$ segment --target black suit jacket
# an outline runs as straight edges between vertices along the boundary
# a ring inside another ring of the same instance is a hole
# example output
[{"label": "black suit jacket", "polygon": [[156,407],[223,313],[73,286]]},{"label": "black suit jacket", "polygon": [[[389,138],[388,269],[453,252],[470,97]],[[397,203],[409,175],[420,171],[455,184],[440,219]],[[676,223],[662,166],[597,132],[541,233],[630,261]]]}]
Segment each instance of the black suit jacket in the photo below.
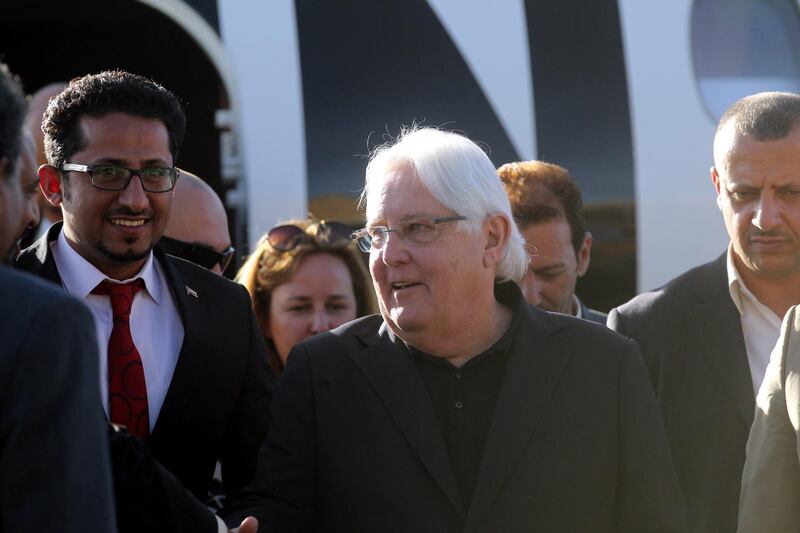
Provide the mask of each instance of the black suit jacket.
[{"label": "black suit jacket", "polygon": [[690,531],[697,533],[732,532],[736,530],[738,503],[747,437],[754,417],[754,395],[739,314],[730,296],[727,279],[726,258],[725,253],[713,262],[694,268],[657,290],[640,295],[610,312],[608,326],[638,342],[654,386],[670,442],[674,462],[687,503]]},{"label": "black suit jacket", "polygon": [[57,531],[62,532],[115,531],[109,460],[102,414],[97,402],[98,388],[97,346],[93,332],[94,324],[88,310],[79,302],[38,279],[0,266],[0,531]]},{"label": "black suit jacket", "polygon": [[[263,339],[252,312],[249,295],[243,287],[184,260],[168,256],[156,248],[154,253],[167,278],[185,331],[183,344],[165,400],[147,444],[154,457],[197,498],[204,499],[218,459],[222,462],[222,474],[227,494],[231,496],[251,480],[255,471],[258,448],[265,436],[268,426],[272,376],[267,360]],[[17,267],[57,283],[62,282],[48,243],[57,237],[62,225],[57,223],[45,237],[21,253],[17,260]],[[141,471],[154,468],[130,440],[117,451],[112,440],[112,458],[115,470],[124,464],[125,477],[142,480]],[[156,475],[148,477],[160,486],[171,486]],[[130,517],[133,521],[140,512],[137,505],[131,505]],[[204,529],[213,522],[213,517],[205,512]],[[137,458],[141,458],[145,467],[137,467]],[[118,501],[118,507],[124,508],[129,502]]]},{"label": "black suit jacket", "polygon": [[272,432],[262,448],[255,483],[223,512],[231,527],[249,513],[259,518],[261,530],[272,533],[322,530],[328,532],[435,532],[462,531],[511,533],[516,531],[581,532],[651,532],[682,531],[683,511],[666,439],[653,394],[635,344],[594,323],[566,316],[547,313],[522,303],[517,311],[523,314],[498,397],[472,502],[462,501],[428,391],[406,346],[387,329],[380,316],[369,316],[296,345],[275,391]]}]

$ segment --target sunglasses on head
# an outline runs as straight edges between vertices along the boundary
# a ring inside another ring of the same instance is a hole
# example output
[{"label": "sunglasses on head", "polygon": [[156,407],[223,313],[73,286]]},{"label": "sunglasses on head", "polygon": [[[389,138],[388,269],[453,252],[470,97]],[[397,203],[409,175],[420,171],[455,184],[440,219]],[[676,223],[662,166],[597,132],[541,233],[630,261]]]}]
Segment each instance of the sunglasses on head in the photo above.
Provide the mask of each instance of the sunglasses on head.
[{"label": "sunglasses on head", "polygon": [[304,228],[290,224],[277,226],[269,230],[267,234],[267,241],[274,249],[285,252],[293,249],[300,245],[308,242],[312,240],[326,244],[334,244],[345,241],[350,241],[352,230],[350,226],[342,223],[333,221],[331,222],[321,221],[316,236],[309,235]]},{"label": "sunglasses on head", "polygon": [[162,236],[159,242],[160,247],[167,253],[181,258],[201,266],[207,269],[212,269],[215,265],[219,264],[221,271],[224,273],[231,261],[235,253],[235,247],[229,246],[224,252],[218,252],[212,248],[201,244],[188,243],[184,241],[164,236]]}]

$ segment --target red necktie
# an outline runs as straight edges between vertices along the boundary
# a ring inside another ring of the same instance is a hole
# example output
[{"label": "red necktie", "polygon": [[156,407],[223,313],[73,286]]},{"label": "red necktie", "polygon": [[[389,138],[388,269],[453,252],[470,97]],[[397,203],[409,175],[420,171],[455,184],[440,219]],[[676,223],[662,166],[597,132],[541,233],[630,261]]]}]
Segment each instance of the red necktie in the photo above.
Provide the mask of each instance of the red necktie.
[{"label": "red necktie", "polygon": [[109,341],[108,350],[109,410],[111,423],[126,426],[129,432],[145,440],[149,434],[149,420],[147,392],[142,363],[140,355],[132,340],[129,321],[134,295],[144,287],[144,280],[138,279],[126,284],[111,283],[107,280],[100,283],[92,292],[97,295],[109,295],[113,311],[113,327]]}]

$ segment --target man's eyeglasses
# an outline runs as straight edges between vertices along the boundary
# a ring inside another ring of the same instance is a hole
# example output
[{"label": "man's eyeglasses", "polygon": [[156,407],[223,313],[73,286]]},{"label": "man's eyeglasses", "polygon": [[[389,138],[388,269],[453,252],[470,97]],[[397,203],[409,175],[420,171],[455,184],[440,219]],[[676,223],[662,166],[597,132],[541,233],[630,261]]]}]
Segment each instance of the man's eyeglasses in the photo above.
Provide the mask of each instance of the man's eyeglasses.
[{"label": "man's eyeglasses", "polygon": [[235,248],[231,246],[222,252],[218,252],[209,246],[193,243],[188,243],[184,241],[164,236],[162,236],[159,242],[159,246],[168,254],[176,256],[211,270],[218,263],[223,274],[231,262],[235,252]]},{"label": "man's eyeglasses", "polygon": [[353,233],[351,237],[356,240],[360,249],[365,252],[381,249],[386,243],[389,232],[395,232],[402,238],[416,244],[425,244],[434,241],[438,235],[438,225],[443,223],[466,220],[466,216],[451,216],[428,219],[418,219],[406,221],[395,227],[381,226],[368,226]]},{"label": "man's eyeglasses", "polygon": [[352,230],[350,226],[342,223],[333,221],[332,222],[320,221],[316,235],[309,235],[304,228],[290,224],[277,226],[269,230],[267,237],[268,243],[275,249],[285,252],[293,249],[300,245],[313,240],[323,244],[335,244],[349,241]]},{"label": "man's eyeglasses", "polygon": [[137,169],[132,169],[114,165],[87,165],[72,163],[65,163],[61,165],[61,171],[72,172],[83,172],[89,174],[91,183],[95,188],[106,191],[122,191],[128,186],[133,176],[139,175],[144,191],[155,193],[167,192],[173,189],[180,172],[178,168],[166,167],[148,167]]}]

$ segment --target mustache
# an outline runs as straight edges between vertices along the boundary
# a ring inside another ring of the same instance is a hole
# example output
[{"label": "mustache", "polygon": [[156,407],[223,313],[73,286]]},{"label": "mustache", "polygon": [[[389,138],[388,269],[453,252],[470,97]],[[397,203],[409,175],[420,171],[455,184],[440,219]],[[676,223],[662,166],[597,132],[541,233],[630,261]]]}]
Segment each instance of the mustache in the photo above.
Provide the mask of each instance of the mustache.
[{"label": "mustache", "polygon": [[782,239],[787,240],[792,239],[791,235],[777,229],[772,229],[767,231],[763,231],[756,228],[752,229],[748,232],[748,237],[750,240],[763,238],[766,239]]}]

